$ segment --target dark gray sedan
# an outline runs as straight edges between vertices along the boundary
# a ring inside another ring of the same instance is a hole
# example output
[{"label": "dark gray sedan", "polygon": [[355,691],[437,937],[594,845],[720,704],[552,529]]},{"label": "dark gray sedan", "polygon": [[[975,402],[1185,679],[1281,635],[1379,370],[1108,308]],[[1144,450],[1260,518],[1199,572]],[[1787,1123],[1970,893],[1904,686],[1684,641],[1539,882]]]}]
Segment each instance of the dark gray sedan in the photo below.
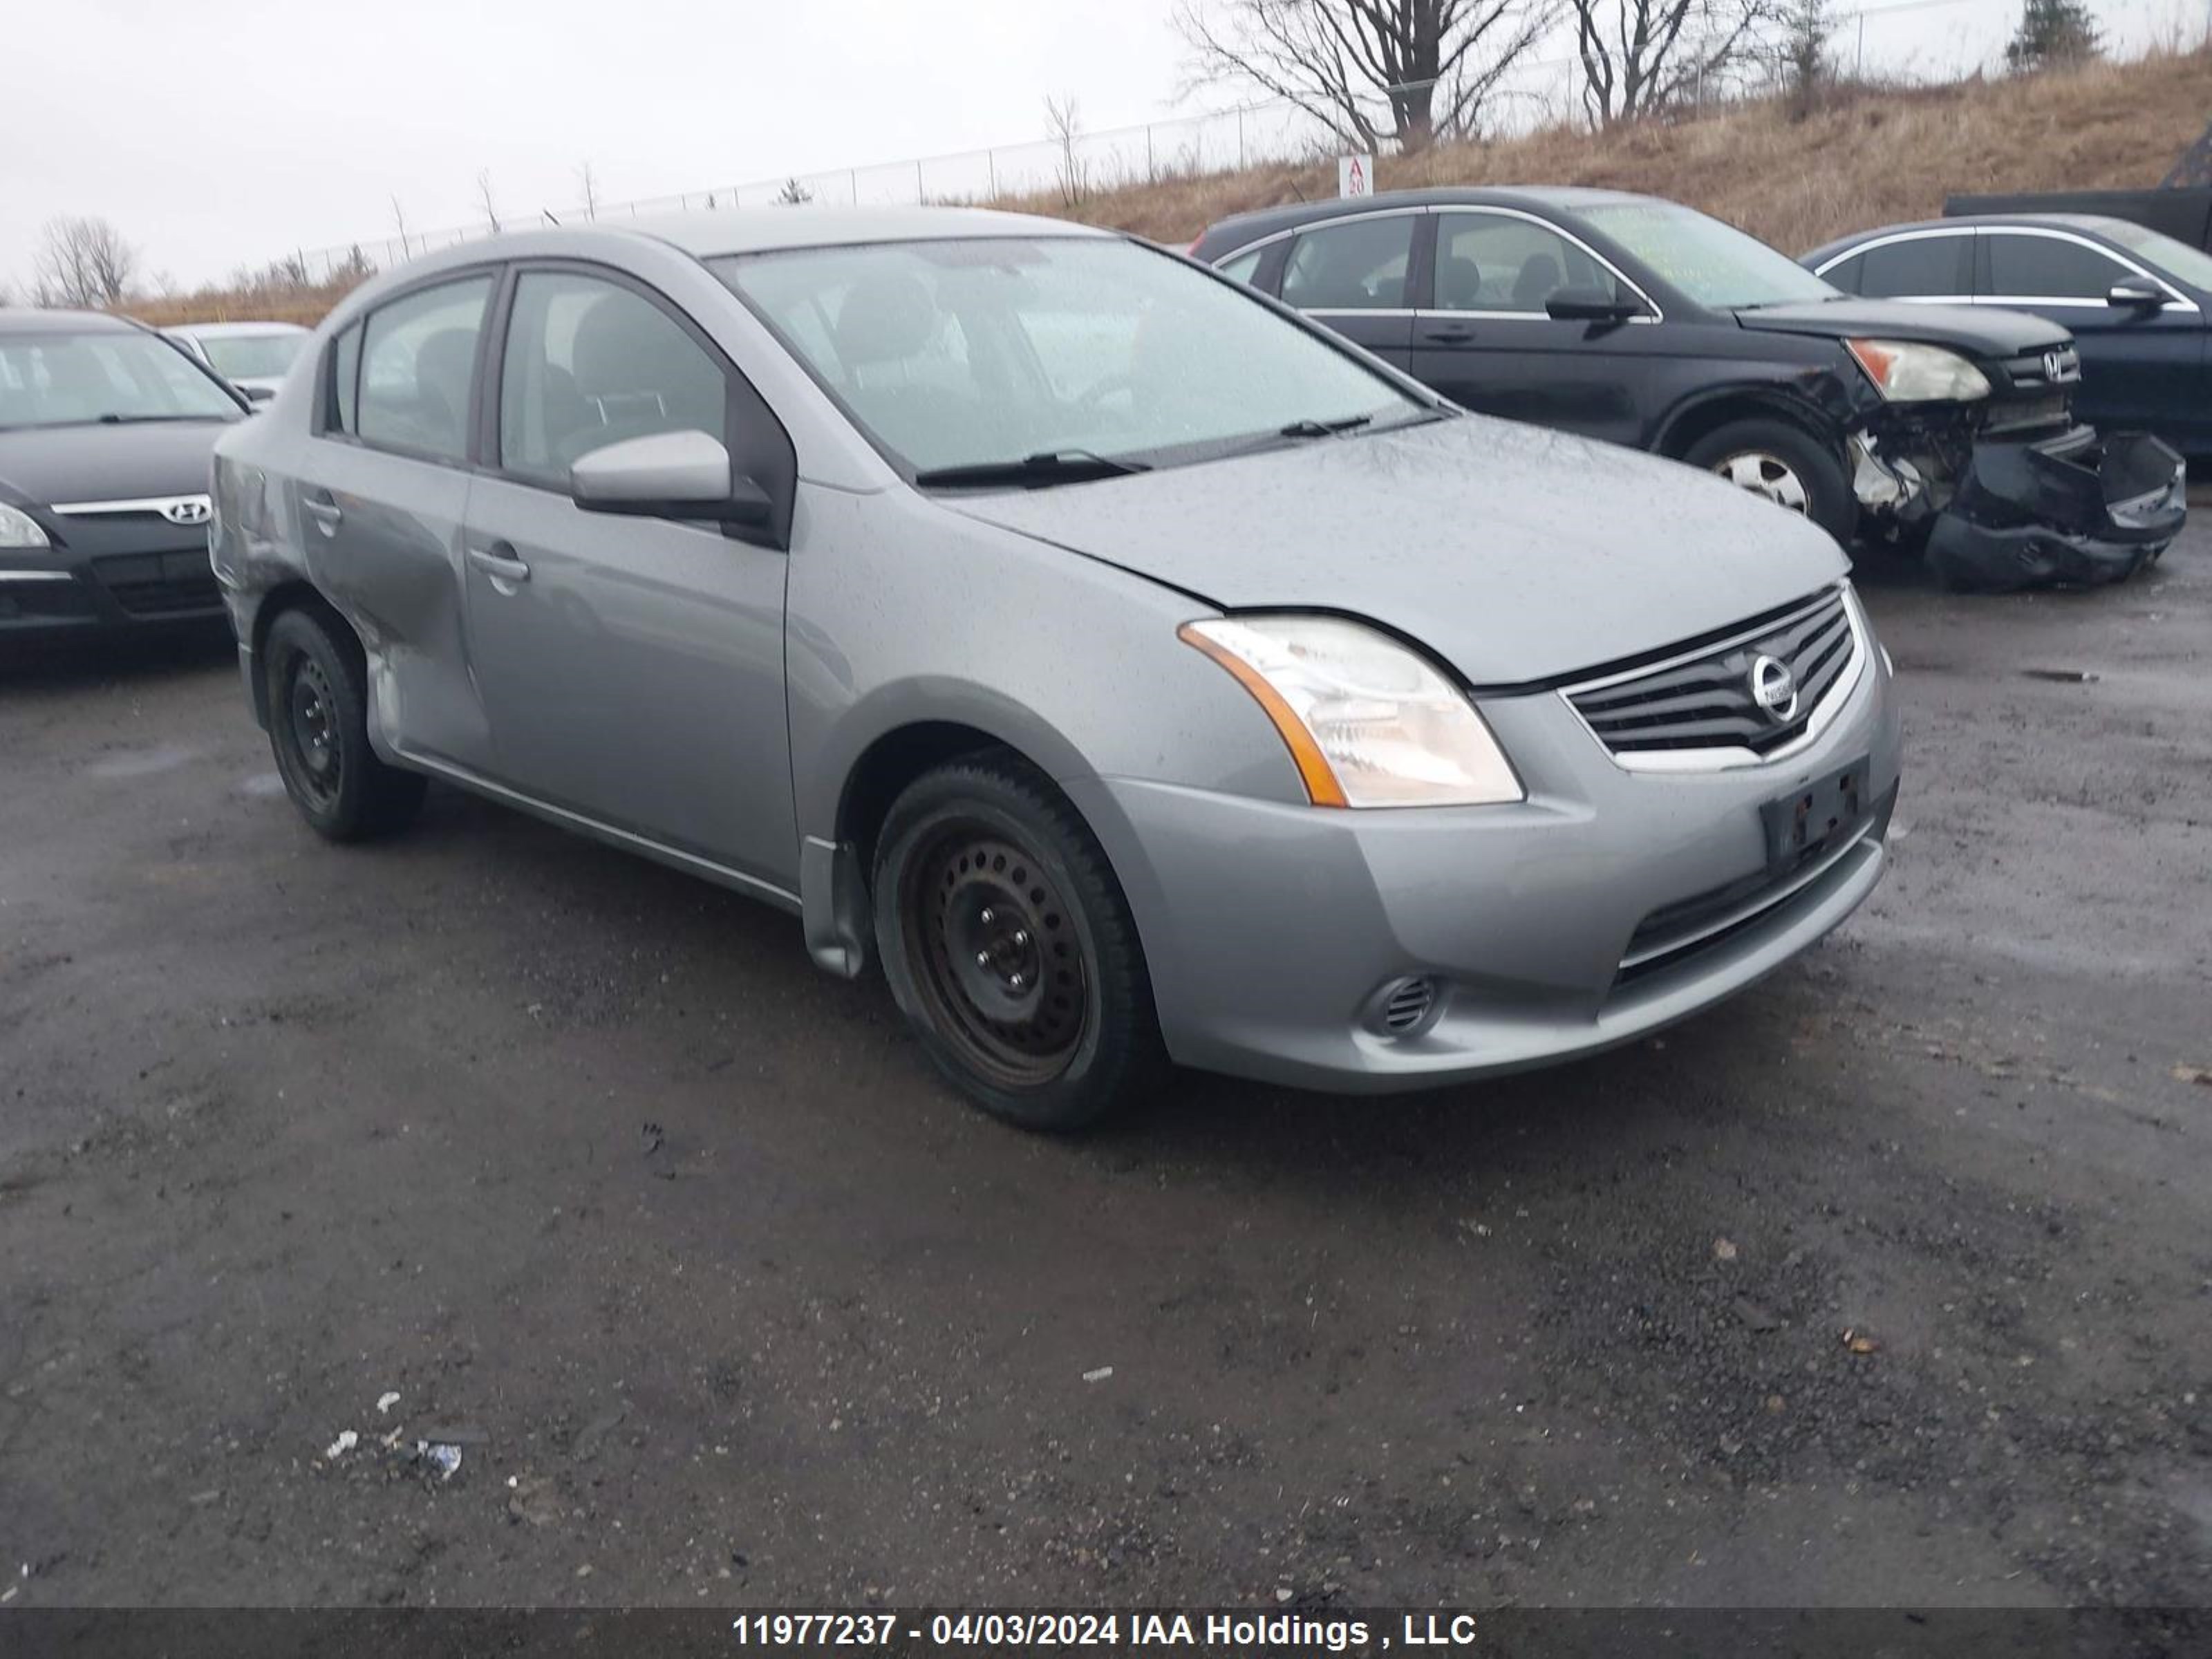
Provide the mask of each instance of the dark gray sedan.
[{"label": "dark gray sedan", "polygon": [[850,976],[878,961],[929,1054],[975,1101],[1021,1124],[1070,1127],[1139,1092],[1167,1060],[1302,1085],[1372,1090],[1446,1082],[1567,1058],[1634,1038],[1739,990],[1835,927],[1879,879],[1899,762],[1889,672],[1830,538],[1711,477],[1583,440],[1464,415],[1365,354],[1234,283],[1133,240],[1053,222],[966,210],[777,211],[511,234],[443,252],[360,289],[323,325],[300,372],[218,451],[214,558],[240,635],[246,685],[294,800],[313,828],[339,841],[398,829],[434,776],[787,908],[819,966]]}]

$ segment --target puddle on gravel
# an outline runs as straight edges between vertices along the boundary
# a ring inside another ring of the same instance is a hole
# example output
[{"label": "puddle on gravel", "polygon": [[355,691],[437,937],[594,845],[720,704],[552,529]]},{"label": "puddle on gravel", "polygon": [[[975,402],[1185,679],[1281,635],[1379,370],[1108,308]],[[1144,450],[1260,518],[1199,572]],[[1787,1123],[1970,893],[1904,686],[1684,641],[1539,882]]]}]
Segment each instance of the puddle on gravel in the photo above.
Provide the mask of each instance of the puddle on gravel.
[{"label": "puddle on gravel", "polygon": [[175,769],[194,759],[201,753],[199,750],[178,744],[165,744],[148,749],[118,751],[91,763],[84,769],[90,775],[105,778],[136,778]]},{"label": "puddle on gravel", "polygon": [[238,793],[255,799],[270,799],[283,796],[285,792],[282,775],[273,770],[249,775],[238,785]]}]

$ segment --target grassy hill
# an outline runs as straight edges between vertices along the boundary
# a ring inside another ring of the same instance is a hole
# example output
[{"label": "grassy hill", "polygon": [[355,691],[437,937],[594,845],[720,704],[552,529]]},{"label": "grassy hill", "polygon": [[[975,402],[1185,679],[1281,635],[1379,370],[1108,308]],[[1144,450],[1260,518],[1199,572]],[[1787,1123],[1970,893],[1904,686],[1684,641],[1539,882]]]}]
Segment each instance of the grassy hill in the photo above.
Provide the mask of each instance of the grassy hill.
[{"label": "grassy hill", "polygon": [[[1383,157],[1377,168],[1382,189],[1451,184],[1540,183],[1601,185],[1672,198],[1715,214],[1795,254],[1852,229],[1937,215],[1948,191],[2153,186],[2212,118],[2212,50],[2203,49],[2017,79],[1976,80],[1936,88],[1839,87],[1808,113],[1778,98],[1748,102],[1692,118],[1645,123],[1602,134],[1560,129],[1494,144],[1442,145],[1413,158]],[[1007,198],[994,205],[1081,219],[1180,245],[1229,213],[1334,194],[1334,161],[1173,178],[1097,191],[1070,209],[1056,197]],[[160,324],[248,315],[315,322],[344,292],[329,285],[248,297],[217,290],[132,304],[131,314]]]}]

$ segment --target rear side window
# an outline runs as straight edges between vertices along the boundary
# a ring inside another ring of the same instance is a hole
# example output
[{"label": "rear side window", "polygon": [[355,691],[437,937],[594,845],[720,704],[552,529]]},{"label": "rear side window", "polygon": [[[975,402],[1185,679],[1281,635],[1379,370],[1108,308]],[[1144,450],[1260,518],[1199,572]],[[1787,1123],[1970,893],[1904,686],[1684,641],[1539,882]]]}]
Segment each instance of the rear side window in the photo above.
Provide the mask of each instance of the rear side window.
[{"label": "rear side window", "polygon": [[2110,257],[2092,247],[2061,237],[1991,232],[1984,234],[1988,262],[1987,295],[1998,298],[2081,300],[2102,303],[2112,283],[2132,273]]},{"label": "rear side window", "polygon": [[470,396],[477,344],[492,288],[492,276],[483,275],[418,290],[383,306],[366,318],[359,375],[357,434],[365,442],[445,460],[459,461],[467,458]]},{"label": "rear side window", "polygon": [[1299,234],[1294,244],[1282,279],[1281,299],[1297,307],[1316,310],[1403,309],[1414,222],[1411,216],[1400,215],[1328,225]]},{"label": "rear side window", "polygon": [[1970,279],[1964,265],[1970,239],[1960,236],[1914,237],[1869,248],[1859,258],[1859,274],[1850,290],[1870,298],[1965,295],[1970,292]]}]

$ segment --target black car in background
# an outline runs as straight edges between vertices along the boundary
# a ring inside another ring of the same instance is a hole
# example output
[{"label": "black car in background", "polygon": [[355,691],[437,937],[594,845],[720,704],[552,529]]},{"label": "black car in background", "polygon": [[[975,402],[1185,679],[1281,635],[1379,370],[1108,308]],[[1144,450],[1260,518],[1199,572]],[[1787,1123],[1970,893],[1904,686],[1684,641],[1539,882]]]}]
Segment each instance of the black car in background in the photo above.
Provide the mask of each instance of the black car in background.
[{"label": "black car in background", "polygon": [[1623,192],[1564,188],[1428,189],[1261,210],[1213,225],[1188,250],[1196,258],[1326,323],[1466,407],[1651,451],[1716,471],[1812,518],[1844,542],[1867,527],[1908,544],[1925,544],[1940,574],[1961,585],[1992,586],[2117,579],[2164,550],[2185,519],[2183,466],[2172,451],[2142,436],[2104,438],[2073,419],[2076,355],[2063,327],[2023,313],[1854,300],[1758,240],[1679,204]]},{"label": "black car in background", "polygon": [[249,410],[244,399],[173,343],[137,324],[103,313],[0,308],[0,652],[20,641],[111,630],[143,630],[216,621],[226,615],[209,562],[210,476],[214,440]]},{"label": "black car in background", "polygon": [[1886,227],[1836,240],[1805,256],[1804,264],[1841,289],[1869,297],[1998,308],[2040,315],[2069,330],[2080,353],[2083,379],[2075,400],[2081,417],[2102,428],[2147,429],[2190,454],[2212,455],[2212,253],[2128,221],[2098,215],[1979,215]]}]

